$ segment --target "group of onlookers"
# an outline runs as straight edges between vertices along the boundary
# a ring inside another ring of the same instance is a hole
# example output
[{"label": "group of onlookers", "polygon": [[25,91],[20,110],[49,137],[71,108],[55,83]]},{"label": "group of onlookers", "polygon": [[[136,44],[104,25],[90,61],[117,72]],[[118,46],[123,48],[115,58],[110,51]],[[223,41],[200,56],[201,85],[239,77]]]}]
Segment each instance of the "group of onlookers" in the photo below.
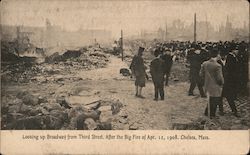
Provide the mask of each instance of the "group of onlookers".
[{"label": "group of onlookers", "polygon": [[[193,92],[196,86],[198,87],[201,97],[209,97],[209,104],[205,111],[205,115],[210,115],[210,117],[214,117],[216,112],[217,106],[219,106],[220,115],[224,115],[223,106],[223,96],[227,99],[232,111],[235,116],[239,117],[235,104],[235,100],[239,92],[247,87],[248,79],[248,44],[245,42],[237,42],[233,41],[229,42],[208,42],[204,43],[200,42],[178,42],[163,43],[157,43],[153,53],[155,57],[150,64],[150,72],[154,86],[155,93],[154,100],[158,100],[159,94],[161,100],[164,100],[164,80],[166,85],[168,85],[168,79],[174,59],[183,58],[189,63],[190,71],[189,77],[190,81],[190,86],[188,92],[188,96],[194,96]],[[142,56],[145,48],[140,47],[137,55],[135,55],[130,66],[132,72],[136,79],[135,81],[136,89],[136,97],[144,98],[142,95],[142,89],[145,85],[145,80],[149,78],[146,73]]]}]

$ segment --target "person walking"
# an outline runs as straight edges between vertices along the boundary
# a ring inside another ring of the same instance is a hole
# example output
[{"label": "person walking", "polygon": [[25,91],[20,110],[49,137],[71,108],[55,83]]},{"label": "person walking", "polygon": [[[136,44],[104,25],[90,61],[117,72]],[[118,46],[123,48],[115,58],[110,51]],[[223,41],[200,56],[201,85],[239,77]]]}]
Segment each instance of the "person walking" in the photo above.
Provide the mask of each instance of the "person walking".
[{"label": "person walking", "polygon": [[164,62],[160,56],[160,52],[159,50],[155,50],[154,53],[155,58],[151,61],[150,66],[150,71],[152,78],[154,86],[154,90],[155,94],[154,99],[156,101],[158,101],[158,97],[160,93],[160,96],[161,100],[164,100],[164,67]]},{"label": "person walking", "polygon": [[138,54],[133,57],[130,67],[131,70],[133,75],[135,76],[135,82],[136,92],[135,96],[140,98],[144,98],[146,97],[142,96],[142,88],[145,87],[145,81],[146,77],[148,80],[148,77],[145,70],[144,61],[142,57],[143,53],[143,52],[145,48],[141,47],[139,47]]},{"label": "person walking", "polygon": [[[204,84],[205,92],[208,93],[209,97],[209,101],[208,105],[205,110],[205,115],[208,116],[208,114],[210,118],[215,117],[217,106],[221,104],[221,97],[224,80],[222,73],[222,67],[217,61],[218,51],[214,49],[210,51],[210,54],[211,58],[207,61],[204,62],[201,67],[200,74],[201,77],[204,77]],[[208,108],[209,110],[211,112],[208,112]]]}]

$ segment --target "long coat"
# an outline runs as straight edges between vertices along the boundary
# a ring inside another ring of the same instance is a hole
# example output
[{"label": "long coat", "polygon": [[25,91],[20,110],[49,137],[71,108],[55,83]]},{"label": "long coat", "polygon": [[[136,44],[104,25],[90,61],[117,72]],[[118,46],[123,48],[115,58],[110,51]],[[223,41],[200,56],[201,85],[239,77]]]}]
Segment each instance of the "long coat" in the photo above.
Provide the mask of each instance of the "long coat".
[{"label": "long coat", "polygon": [[169,74],[173,63],[173,59],[172,61],[173,57],[173,56],[165,54],[162,56],[161,57],[164,62],[163,65],[164,73],[165,73]]},{"label": "long coat", "polygon": [[193,82],[202,83],[202,79],[200,78],[199,74],[202,62],[202,58],[200,54],[195,54],[194,51],[190,51],[191,55],[190,53],[187,58],[190,63],[190,69],[189,78],[191,82]]},{"label": "long coat", "polygon": [[135,76],[136,80],[135,83],[136,87],[137,85],[141,87],[144,87],[145,86],[146,74],[144,62],[142,57],[137,55],[135,55],[132,60],[130,67],[130,68],[132,72]]},{"label": "long coat", "polygon": [[226,97],[231,97],[235,98],[237,94],[239,83],[239,75],[238,60],[236,56],[230,53],[229,53],[227,57],[224,69],[225,71],[224,75],[225,83],[223,89],[223,96]]},{"label": "long coat", "polygon": [[216,60],[212,59],[209,60],[204,62],[201,67],[200,74],[201,77],[204,77],[204,86],[205,92],[208,92],[210,97],[221,97],[222,93],[222,88],[224,81],[224,79],[222,73],[222,67]]},{"label": "long coat", "polygon": [[163,84],[164,80],[164,61],[160,58],[156,58],[152,60],[150,64],[150,73],[152,77],[152,79],[154,82],[161,83]]}]

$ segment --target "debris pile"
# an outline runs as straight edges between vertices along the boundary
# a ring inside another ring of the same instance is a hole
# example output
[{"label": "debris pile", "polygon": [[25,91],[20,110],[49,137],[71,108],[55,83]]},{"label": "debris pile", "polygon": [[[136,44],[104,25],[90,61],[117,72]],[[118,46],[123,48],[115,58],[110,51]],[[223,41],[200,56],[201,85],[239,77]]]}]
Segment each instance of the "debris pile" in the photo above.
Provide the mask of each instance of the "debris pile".
[{"label": "debris pile", "polygon": [[[15,54],[11,52],[6,52],[6,54],[2,55],[2,59],[5,59],[2,63],[1,74],[1,79],[3,83],[12,82],[26,83],[29,82],[41,82],[48,81],[48,78],[56,74],[66,75],[73,74],[80,70],[88,70],[105,67],[109,61],[109,55],[105,53],[99,48],[82,48],[78,50],[68,50],[61,55],[57,52],[49,56],[45,57],[45,62],[41,63],[36,62],[37,57],[20,57]],[[51,79],[55,82],[56,80]]]},{"label": "debris pile", "polygon": [[64,53],[61,56],[59,53],[55,53],[45,58],[45,62],[51,64],[63,64],[66,66],[71,66],[78,69],[85,69],[89,70],[91,69],[104,67],[107,63],[109,61],[108,56],[108,55],[104,53],[101,49],[96,49],[88,48],[90,49],[82,48],[78,50],[68,50]]},{"label": "debris pile", "polygon": [[122,103],[118,100],[114,100],[106,99],[84,104],[70,105],[64,97],[59,97],[55,100],[40,96],[33,95],[26,91],[21,91],[15,96],[3,96],[2,100],[4,104],[2,106],[2,128],[5,129],[44,129],[48,130],[53,129],[61,129],[94,130],[112,130],[112,125],[113,117],[120,112],[120,108],[122,107]]},{"label": "debris pile", "polygon": [[25,57],[27,58],[21,58],[17,57],[18,61],[15,63],[6,63],[2,62],[1,67],[1,81],[2,83],[13,82],[29,82],[29,79],[34,76],[36,75],[36,74],[33,69],[33,68],[35,64],[35,58]]}]

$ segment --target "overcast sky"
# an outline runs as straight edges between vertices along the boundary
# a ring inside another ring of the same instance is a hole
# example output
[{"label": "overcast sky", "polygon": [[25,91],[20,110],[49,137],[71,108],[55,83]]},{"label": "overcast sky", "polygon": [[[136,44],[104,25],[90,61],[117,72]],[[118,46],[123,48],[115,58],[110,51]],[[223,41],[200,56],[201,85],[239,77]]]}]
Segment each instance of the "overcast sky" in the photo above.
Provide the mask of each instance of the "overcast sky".
[{"label": "overcast sky", "polygon": [[151,0],[143,1],[142,0],[118,1],[113,0],[101,1],[71,0],[72,1],[60,0],[2,0],[1,5],[1,23],[11,25],[45,26],[45,20],[49,19],[53,25],[58,25],[67,30],[75,31],[81,27],[84,29],[89,29],[94,28],[111,30],[114,36],[119,35],[120,29],[124,29],[125,34],[139,34],[141,29],[145,29],[152,30],[156,29],[160,26],[164,27],[167,20],[169,27],[172,21],[179,18],[187,24],[193,23],[193,16],[196,11],[197,15],[197,21],[205,20],[207,15],[207,20],[217,27],[222,23],[225,23],[227,14],[235,27],[242,27],[245,21],[248,25],[249,19],[249,3],[245,0],[217,0],[203,1],[187,0],[169,1],[165,0],[149,1]]}]

